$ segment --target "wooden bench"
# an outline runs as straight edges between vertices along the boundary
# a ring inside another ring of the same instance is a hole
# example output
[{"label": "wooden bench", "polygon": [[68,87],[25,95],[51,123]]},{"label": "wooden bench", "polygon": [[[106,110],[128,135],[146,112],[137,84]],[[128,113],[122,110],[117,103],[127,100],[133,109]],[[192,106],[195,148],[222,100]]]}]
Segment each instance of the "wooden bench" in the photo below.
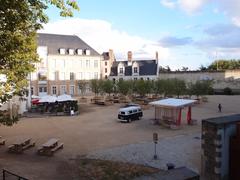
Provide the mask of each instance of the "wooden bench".
[{"label": "wooden bench", "polygon": [[63,149],[63,143],[61,143],[55,147],[51,149],[52,154],[53,153],[60,149]]}]

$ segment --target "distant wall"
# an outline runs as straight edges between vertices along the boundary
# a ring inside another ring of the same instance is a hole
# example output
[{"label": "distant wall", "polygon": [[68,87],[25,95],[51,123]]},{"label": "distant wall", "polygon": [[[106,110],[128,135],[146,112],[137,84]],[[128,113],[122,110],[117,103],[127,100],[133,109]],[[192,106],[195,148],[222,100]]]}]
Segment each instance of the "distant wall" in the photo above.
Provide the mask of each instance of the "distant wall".
[{"label": "distant wall", "polygon": [[240,91],[240,70],[227,70],[225,71],[217,71],[219,72],[213,71],[206,72],[196,71],[185,71],[165,72],[160,72],[159,74],[159,78],[162,79],[176,78],[184,80],[187,82],[195,82],[198,80],[213,80],[214,82],[213,88],[216,89],[223,89],[227,87],[231,88],[234,91]]}]

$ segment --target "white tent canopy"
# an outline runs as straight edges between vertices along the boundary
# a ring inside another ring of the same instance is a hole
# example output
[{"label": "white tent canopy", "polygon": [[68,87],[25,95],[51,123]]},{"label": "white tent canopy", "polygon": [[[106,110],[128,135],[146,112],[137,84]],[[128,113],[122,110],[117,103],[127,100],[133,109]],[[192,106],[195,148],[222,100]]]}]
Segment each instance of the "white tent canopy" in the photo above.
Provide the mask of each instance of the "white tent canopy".
[{"label": "white tent canopy", "polygon": [[165,99],[151,102],[150,104],[155,106],[168,107],[177,108],[191,105],[192,104],[195,102],[196,102],[196,100],[184,99],[179,99],[171,98],[167,98],[169,99]]},{"label": "white tent canopy", "polygon": [[57,97],[48,95],[46,96],[44,96],[40,98],[39,102],[42,103],[53,103],[57,101]]},{"label": "white tent canopy", "polygon": [[73,99],[70,95],[64,94],[59,96],[58,95],[57,100],[58,102],[69,101],[75,101],[75,99]]}]

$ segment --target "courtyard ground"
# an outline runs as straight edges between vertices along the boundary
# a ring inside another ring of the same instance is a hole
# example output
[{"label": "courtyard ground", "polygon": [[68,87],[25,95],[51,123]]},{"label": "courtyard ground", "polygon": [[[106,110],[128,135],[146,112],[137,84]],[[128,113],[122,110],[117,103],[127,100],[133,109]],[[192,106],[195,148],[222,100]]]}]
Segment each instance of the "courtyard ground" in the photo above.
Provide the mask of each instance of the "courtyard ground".
[{"label": "courtyard ground", "polygon": [[[100,106],[89,104],[80,104],[80,114],[77,116],[61,116],[57,117],[51,116],[47,117],[23,118],[16,124],[11,127],[0,126],[0,135],[6,139],[6,145],[0,147],[0,169],[5,168],[30,179],[77,179],[77,172],[72,168],[77,159],[82,156],[89,154],[93,156],[100,157],[107,152],[111,152],[111,159],[121,160],[125,161],[126,156],[121,159],[117,158],[119,150],[130,145],[135,146],[151,143],[152,139],[152,133],[157,132],[159,136],[159,146],[166,147],[166,154],[159,154],[159,158],[177,157],[176,164],[181,164],[191,158],[190,162],[185,165],[189,165],[200,172],[200,152],[201,140],[193,138],[200,135],[201,131],[201,120],[206,118],[239,113],[240,101],[240,96],[209,96],[208,99],[209,102],[200,104],[193,107],[192,117],[198,121],[198,125],[190,126],[186,125],[186,121],[184,121],[181,130],[172,130],[159,126],[153,125],[150,119],[154,119],[154,107],[144,110],[144,117],[139,121],[135,121],[129,124],[117,122],[117,114],[120,104],[115,104],[111,106]],[[20,137],[30,137],[35,141],[37,146],[39,146],[52,137],[59,138],[64,144],[64,148],[55,154],[54,157],[41,157],[36,154],[36,148],[31,148],[20,155],[10,154],[6,152],[8,146]],[[222,113],[219,113],[217,107],[219,102],[223,105]],[[188,156],[183,156],[183,161],[178,154],[186,154],[186,147]],[[186,110],[183,113],[183,119],[186,119]],[[142,163],[141,159],[131,162]],[[175,148],[180,145],[184,148]],[[144,149],[144,147],[139,146],[139,149]]]}]

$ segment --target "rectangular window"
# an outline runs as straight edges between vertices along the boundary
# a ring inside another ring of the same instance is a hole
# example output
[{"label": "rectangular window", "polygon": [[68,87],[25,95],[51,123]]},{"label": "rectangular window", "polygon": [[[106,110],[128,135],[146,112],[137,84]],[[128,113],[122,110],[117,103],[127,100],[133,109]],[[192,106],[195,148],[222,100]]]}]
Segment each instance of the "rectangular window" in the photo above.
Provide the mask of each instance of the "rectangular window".
[{"label": "rectangular window", "polygon": [[90,50],[85,50],[86,55],[90,55]]},{"label": "rectangular window", "polygon": [[47,87],[39,87],[39,92],[42,93],[46,93],[47,91]]},{"label": "rectangular window", "polygon": [[69,55],[74,55],[74,49],[69,49],[68,52],[69,50]]},{"label": "rectangular window", "polygon": [[70,80],[74,80],[74,73],[72,72],[70,72]]},{"label": "rectangular window", "polygon": [[82,72],[78,72],[77,75],[78,80],[81,80],[82,78]]},{"label": "rectangular window", "polygon": [[75,86],[70,86],[70,95],[74,95],[74,90]]},{"label": "rectangular window", "polygon": [[98,60],[94,60],[94,68],[97,68],[98,66]]},{"label": "rectangular window", "polygon": [[86,60],[86,68],[89,68],[90,66],[90,60]]},{"label": "rectangular window", "polygon": [[122,69],[121,67],[119,72],[122,74],[123,74],[123,67]]},{"label": "rectangular window", "polygon": [[56,86],[52,86],[52,94],[55,95],[57,94],[57,87]]},{"label": "rectangular window", "polygon": [[107,66],[107,61],[105,61],[105,66]]},{"label": "rectangular window", "polygon": [[138,73],[138,68],[136,67],[134,67],[134,73]]},{"label": "rectangular window", "polygon": [[60,75],[60,80],[65,80],[65,72],[61,72]]},{"label": "rectangular window", "polygon": [[107,68],[105,68],[105,73],[107,73]]},{"label": "rectangular window", "polygon": [[64,48],[60,48],[60,54],[64,55],[65,53],[65,49]]},{"label": "rectangular window", "polygon": [[94,72],[94,79],[98,79],[98,72]]},{"label": "rectangular window", "polygon": [[63,94],[66,94],[66,87],[67,86],[63,85],[61,87],[61,92],[59,93]]},{"label": "rectangular window", "polygon": [[82,55],[82,51],[83,53],[82,49],[77,49],[77,53],[78,55]]}]

